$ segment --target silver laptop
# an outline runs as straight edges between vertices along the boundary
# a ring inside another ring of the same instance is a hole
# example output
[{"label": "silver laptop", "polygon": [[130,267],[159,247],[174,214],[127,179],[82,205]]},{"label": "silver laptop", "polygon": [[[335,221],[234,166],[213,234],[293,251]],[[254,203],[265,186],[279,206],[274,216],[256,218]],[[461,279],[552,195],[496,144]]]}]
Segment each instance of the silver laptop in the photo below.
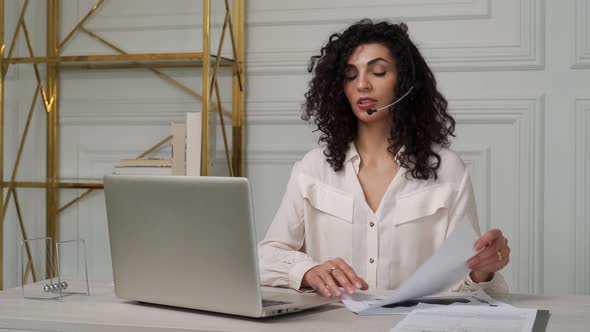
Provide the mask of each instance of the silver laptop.
[{"label": "silver laptop", "polygon": [[253,212],[250,186],[247,178],[212,177],[113,175],[104,177],[104,184],[115,289],[116,296],[124,299],[253,317],[268,317],[315,307],[336,301],[319,295],[301,294],[286,294],[277,290],[261,290],[259,277]]}]

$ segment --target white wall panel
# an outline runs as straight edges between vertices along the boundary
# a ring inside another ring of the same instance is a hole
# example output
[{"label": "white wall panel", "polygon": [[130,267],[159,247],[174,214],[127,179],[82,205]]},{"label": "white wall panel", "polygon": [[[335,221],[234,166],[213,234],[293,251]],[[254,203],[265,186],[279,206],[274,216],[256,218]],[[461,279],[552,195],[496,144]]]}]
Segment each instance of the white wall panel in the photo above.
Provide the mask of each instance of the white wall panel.
[{"label": "white wall panel", "polygon": [[[98,16],[89,23],[88,27],[95,31],[152,30],[172,29],[179,30],[193,29],[197,27],[202,27],[202,1],[186,0],[168,0],[166,6],[162,6],[160,0],[126,0],[124,1],[113,1],[106,3]],[[224,1],[211,1],[211,17],[213,26],[222,26],[225,13],[225,8]],[[76,15],[79,18],[83,17],[91,6],[96,2],[92,0],[84,0],[77,6]],[[232,1],[230,1],[230,6],[232,6]]]},{"label": "white wall panel", "polygon": [[490,168],[491,148],[489,145],[478,145],[473,144],[469,145],[454,145],[452,150],[456,151],[465,163],[470,173],[474,189],[480,226],[481,230],[486,230],[491,228],[491,218],[490,211],[491,199],[490,184],[492,181],[492,176]]},{"label": "white wall panel", "polygon": [[[382,17],[409,22],[411,35],[419,44],[431,67],[439,71],[487,70],[536,69],[544,67],[544,22],[545,14],[543,0],[521,0],[517,1],[490,1],[490,15],[471,17],[465,20],[455,17],[440,16],[412,22],[412,16],[406,16],[392,8],[381,10],[379,15],[374,15],[372,6],[356,6],[354,15],[349,20],[299,20],[292,24],[268,26],[254,26],[248,31],[248,36],[257,35],[261,38],[250,38],[249,44],[253,44],[248,53],[248,72],[253,75],[275,74],[303,74],[310,55],[316,53],[331,33],[363,17]],[[281,39],[287,35],[294,37]],[[457,6],[449,2],[448,6]],[[426,16],[432,13],[425,11]]]},{"label": "white wall panel", "polygon": [[383,18],[391,17],[383,13],[394,13],[396,17],[403,17],[407,20],[435,20],[446,19],[463,20],[486,17],[490,14],[490,1],[484,0],[461,1],[429,0],[424,1],[388,0],[372,1],[363,6],[356,3],[333,0],[325,0],[320,2],[312,0],[307,0],[288,3],[270,0],[253,1],[248,9],[250,10],[247,21],[249,27],[284,25],[337,24],[345,24],[359,19],[359,10],[362,9],[367,17]]},{"label": "white wall panel", "polygon": [[590,14],[590,3],[586,0],[575,0],[575,3],[573,16],[575,25],[574,60],[572,68],[590,68]]},{"label": "white wall panel", "polygon": [[[200,104],[192,100],[184,99],[168,98],[123,98],[117,99],[109,98],[102,99],[96,98],[92,99],[84,98],[64,98],[62,109],[60,115],[60,124],[69,126],[78,125],[94,126],[99,125],[126,126],[157,125],[169,125],[173,121],[184,121],[186,112],[194,111],[200,108]],[[222,103],[223,109],[231,109],[231,105],[227,103]],[[226,121],[231,121],[226,115]],[[213,115],[217,116],[217,112]]]},{"label": "white wall panel", "polygon": [[467,142],[476,142],[490,145],[492,172],[489,187],[492,192],[490,226],[502,229],[512,241],[511,265],[506,270],[507,278],[514,289],[527,292],[540,292],[543,284],[542,275],[542,247],[541,243],[543,224],[542,210],[543,168],[542,142],[543,134],[543,110],[544,98],[524,99],[506,97],[493,99],[451,99],[451,109],[458,123],[456,144]]},{"label": "white wall panel", "polygon": [[590,215],[589,211],[590,191],[590,99],[576,99],[575,130],[575,176],[577,181],[575,183],[575,226],[573,229],[576,231],[572,234],[573,246],[572,245],[575,270],[573,287],[576,293],[590,295],[590,263],[588,262],[590,255]]}]

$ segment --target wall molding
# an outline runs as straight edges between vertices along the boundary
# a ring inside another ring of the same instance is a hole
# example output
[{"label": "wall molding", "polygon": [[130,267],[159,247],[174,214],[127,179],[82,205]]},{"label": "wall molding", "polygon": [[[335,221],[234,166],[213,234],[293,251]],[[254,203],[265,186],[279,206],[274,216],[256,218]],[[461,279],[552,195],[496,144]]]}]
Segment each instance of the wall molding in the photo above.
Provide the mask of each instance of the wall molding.
[{"label": "wall molding", "polygon": [[[258,149],[248,149],[245,153],[245,162],[250,165],[282,165],[291,166],[302,158],[310,149],[264,149],[266,150]],[[222,163],[220,164],[226,163],[225,154],[224,150],[218,149],[216,151],[215,160],[216,164]]]},{"label": "wall molding", "polygon": [[[494,70],[520,70],[543,69],[545,65],[545,48],[544,44],[545,34],[545,9],[543,0],[519,0],[520,11],[518,36],[511,38],[507,41],[494,44],[487,42],[479,44],[444,44],[435,46],[423,45],[421,49],[432,69],[436,71],[471,71]],[[283,49],[249,51],[247,56],[248,62],[246,69],[249,75],[305,75],[310,56],[316,54],[319,50]]]},{"label": "wall molding", "polygon": [[[468,99],[456,98],[448,98],[450,112],[458,115],[463,123],[512,123],[525,112],[528,113],[532,112],[529,108],[536,108],[531,103],[543,103],[544,96],[523,99],[516,96],[483,96],[485,97]],[[300,104],[304,103],[302,99],[285,99],[280,101],[276,100],[252,100],[247,102],[247,109],[252,111],[246,111],[246,120],[249,125],[308,125],[301,118]]]},{"label": "wall molding", "polygon": [[[440,71],[518,70],[539,69],[544,68],[544,21],[545,17],[543,0],[519,0],[520,11],[518,36],[497,44],[484,43],[472,44],[454,44],[431,46],[425,45],[421,48],[433,70]],[[348,6],[336,1],[329,1],[327,5],[319,7],[315,1],[307,0],[288,7],[268,1],[257,8],[247,18],[247,29],[268,26],[302,25],[306,26],[327,24],[338,25],[347,25],[359,19],[359,5]],[[392,12],[405,21],[485,20],[491,17],[491,0],[478,0],[449,2],[440,0],[409,2],[400,0],[391,2],[382,0],[370,8],[363,8],[364,16],[375,17],[382,17],[384,12]],[[176,30],[193,30],[202,28],[198,19],[201,8],[197,6],[193,11],[178,13],[178,10],[164,14],[139,13],[131,16],[119,13],[98,14],[87,23],[90,29],[97,32],[108,31],[144,31],[157,29]],[[305,74],[308,58],[318,50],[284,49],[268,49],[266,50],[247,50],[248,63],[246,70],[249,75]],[[78,4],[76,9],[69,9],[72,13],[69,17],[81,18],[86,12],[92,2],[82,5]],[[221,27],[224,8],[212,8],[213,16],[221,19],[214,20],[213,27]]]},{"label": "wall molding", "polygon": [[575,132],[574,189],[574,207],[575,217],[572,237],[573,241],[572,250],[572,257],[574,257],[573,271],[574,281],[573,283],[575,294],[579,294],[590,295],[590,263],[587,261],[590,256],[590,213],[588,205],[590,197],[590,99],[576,99],[575,104],[575,123],[574,128]]},{"label": "wall molding", "polygon": [[544,157],[544,95],[533,98],[470,99],[455,99],[451,101],[451,109],[458,124],[488,124],[499,123],[510,124],[515,127],[517,138],[516,145],[519,152],[517,156],[518,173],[518,215],[519,221],[516,229],[519,242],[519,248],[513,248],[513,253],[517,251],[519,259],[518,265],[513,267],[517,272],[518,290],[538,294],[543,292],[543,241]]},{"label": "wall molding", "polygon": [[280,100],[251,100],[246,103],[246,125],[301,125],[306,123],[301,118],[301,113],[300,109],[304,99],[284,99]]},{"label": "wall molding", "polygon": [[[109,144],[104,146],[87,146],[82,145],[77,147],[74,159],[77,165],[72,165],[76,172],[75,176],[81,176],[85,170],[92,170],[98,167],[107,167],[114,166],[122,159],[131,158],[129,157],[135,155],[144,147],[136,144]],[[102,176],[102,174],[95,174],[98,176]],[[94,175],[90,175],[92,178]]]},{"label": "wall molding", "polygon": [[490,186],[491,180],[490,164],[491,148],[489,145],[453,145],[453,150],[458,153],[470,171],[477,203],[477,208],[479,219],[479,223],[482,230],[486,230],[491,228],[491,213],[490,209],[491,203],[491,190]]},{"label": "wall molding", "polygon": [[134,102],[130,100],[121,100],[117,101],[111,100],[74,101],[70,100],[63,100],[60,112],[59,121],[60,125],[85,125],[94,126],[98,125],[119,126],[135,126],[161,124],[159,125],[169,124],[173,121],[183,121],[186,112],[190,110],[189,103],[166,103],[162,101],[150,103],[138,100]]},{"label": "wall molding", "polygon": [[545,65],[545,8],[543,0],[520,0],[519,36],[515,39],[519,41],[515,44],[510,43],[478,45],[469,45],[453,47],[449,51],[448,46],[441,48],[427,48],[429,62],[433,64],[434,69],[440,71],[467,71],[490,70],[520,70],[543,69]]},{"label": "wall molding", "polygon": [[[97,126],[95,125],[124,126],[163,125],[169,125],[173,121],[184,121],[186,112],[194,111],[200,108],[200,102],[191,99],[169,98],[115,98],[101,99],[97,98],[93,99],[87,98],[71,98],[63,97],[61,103],[59,124],[69,126],[78,125]],[[231,102],[221,104],[225,110],[231,110]]]},{"label": "wall molding", "polygon": [[[280,25],[288,25],[349,24],[359,19],[359,6],[346,5],[339,1],[326,1],[320,6],[314,0],[305,0],[294,3],[288,3],[272,1],[259,1],[248,4],[246,22],[248,27],[260,27]],[[396,13],[396,17],[402,18],[406,21],[417,20],[464,20],[490,17],[490,0],[449,1],[437,0],[418,0],[411,2],[400,0],[388,1],[382,0],[364,9],[364,17],[383,17],[383,13]],[[156,14],[142,13],[138,11],[128,11],[98,15],[87,25],[94,31],[139,31],[163,29],[176,30],[202,29],[201,17],[202,7],[199,3],[193,10],[177,11]],[[216,18],[212,23],[212,27],[221,27],[225,11],[223,7],[218,7],[212,2],[212,17]],[[81,19],[86,13],[86,7],[90,8],[90,4],[85,4],[83,11],[79,5],[75,16]]]},{"label": "wall molding", "polygon": [[[252,2],[252,14],[248,16],[247,23],[249,27],[283,25],[292,25],[347,24],[351,24],[359,19],[359,5],[347,5],[340,1],[323,1],[322,6],[318,6],[318,2],[313,0],[306,0],[289,3],[277,2],[271,0]],[[406,21],[427,20],[431,21],[442,20],[453,20],[486,18],[490,16],[490,0],[452,1],[430,1],[418,0],[409,2],[402,0],[382,0],[373,2],[369,8],[363,8],[363,17],[388,18],[392,17],[384,17],[383,13],[395,13],[395,17]]]},{"label": "wall molding", "polygon": [[574,4],[574,11],[573,15],[574,19],[574,32],[575,36],[574,41],[574,58],[572,68],[578,69],[583,68],[590,68],[590,33],[588,28],[590,23],[590,4],[585,0],[576,0]]},{"label": "wall molding", "polygon": [[[131,6],[122,6],[122,11],[117,11],[109,10],[108,3],[103,4],[102,12],[95,13],[91,20],[88,21],[87,27],[91,30],[95,32],[118,31],[116,32],[132,31],[175,30],[181,30],[202,29],[202,2],[184,1],[185,6],[179,6],[180,2],[175,0],[176,3],[165,6],[171,11],[163,13],[161,11],[153,12],[147,12],[139,10],[135,7],[131,10],[126,10]],[[225,8],[222,1],[217,3],[211,2],[211,27],[221,28],[223,25],[223,19],[225,15]],[[78,5],[73,16],[79,21],[96,2],[93,0],[86,0],[82,5]],[[147,3],[147,8],[152,7]]]}]

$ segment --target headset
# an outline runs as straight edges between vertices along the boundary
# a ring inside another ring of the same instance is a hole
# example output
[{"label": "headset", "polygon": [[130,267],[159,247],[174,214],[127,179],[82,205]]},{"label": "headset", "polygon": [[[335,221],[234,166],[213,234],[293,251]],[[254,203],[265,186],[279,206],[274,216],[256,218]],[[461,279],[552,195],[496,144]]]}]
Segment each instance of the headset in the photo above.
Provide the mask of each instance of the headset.
[{"label": "headset", "polygon": [[406,97],[413,91],[415,86],[417,86],[416,77],[415,65],[410,53],[409,48],[406,48],[410,63],[411,67],[413,83],[411,87],[399,98],[397,99],[393,102],[387,105],[377,108],[373,109],[369,109],[366,111],[368,115],[371,115],[376,112],[390,107],[398,103],[404,99]]}]

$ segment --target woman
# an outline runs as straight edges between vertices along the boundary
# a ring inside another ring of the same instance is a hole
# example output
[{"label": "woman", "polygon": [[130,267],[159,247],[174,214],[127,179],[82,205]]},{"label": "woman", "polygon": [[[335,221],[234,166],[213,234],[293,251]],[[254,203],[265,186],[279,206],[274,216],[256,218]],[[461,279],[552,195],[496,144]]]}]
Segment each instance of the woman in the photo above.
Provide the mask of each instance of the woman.
[{"label": "woman", "polygon": [[[449,136],[454,136],[455,121],[447,112],[447,102],[437,89],[434,75],[409,37],[406,24],[376,23],[365,19],[351,26],[340,34],[333,34],[318,56],[312,57],[309,70],[313,75],[306,97],[303,120],[312,119],[320,132],[322,145],[308,153],[294,165],[284,198],[264,240],[259,245],[261,281],[265,285],[290,287],[297,290],[311,288],[326,296],[341,296],[341,288],[350,294],[359,289],[395,289],[433,254],[458,223],[466,217],[480,234],[473,191],[469,173],[459,156],[449,149]],[[467,262],[471,272],[453,290],[471,290],[482,288],[490,292],[507,292],[507,285],[498,271],[508,264],[510,249],[500,230],[494,229],[482,235],[474,245],[475,250],[484,249]]]}]

